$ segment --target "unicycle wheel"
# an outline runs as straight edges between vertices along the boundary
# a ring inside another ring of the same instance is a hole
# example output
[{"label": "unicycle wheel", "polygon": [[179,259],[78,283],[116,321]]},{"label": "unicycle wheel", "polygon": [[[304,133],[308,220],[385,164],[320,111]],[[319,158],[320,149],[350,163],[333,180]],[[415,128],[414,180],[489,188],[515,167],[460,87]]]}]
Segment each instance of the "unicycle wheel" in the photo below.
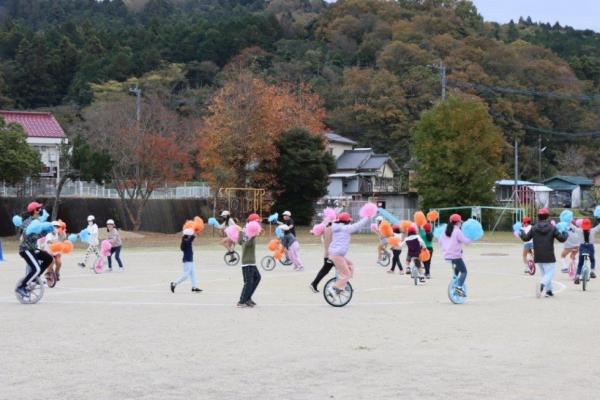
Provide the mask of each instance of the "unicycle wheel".
[{"label": "unicycle wheel", "polygon": [[536,271],[536,265],[534,261],[530,260],[528,262],[528,272],[531,276],[535,275]]},{"label": "unicycle wheel", "polygon": [[225,263],[229,266],[235,266],[239,263],[240,259],[240,254],[236,251],[233,251],[225,253],[224,258]]},{"label": "unicycle wheel", "polygon": [[[458,293],[456,289],[457,285],[456,286],[456,281],[454,278],[450,283],[448,287],[448,297],[450,301],[454,304],[462,304],[466,301],[466,297],[463,296]],[[466,293],[467,287],[466,289],[466,285],[464,285],[463,289]]]},{"label": "unicycle wheel", "polygon": [[275,268],[276,264],[276,261],[274,257],[270,256],[266,256],[262,258],[261,263],[261,267],[266,271],[271,271]]},{"label": "unicycle wheel", "polygon": [[57,282],[56,273],[52,271],[50,271],[45,274],[45,278],[46,284],[49,288],[53,288],[55,287]]},{"label": "unicycle wheel", "polygon": [[582,289],[584,291],[588,290],[587,289],[587,284],[590,278],[590,274],[589,270],[585,269],[582,273],[581,279]]},{"label": "unicycle wheel", "polygon": [[44,292],[44,285],[41,279],[37,278],[28,285],[27,288],[28,296],[23,296],[16,291],[15,292],[16,297],[18,301],[22,304],[34,304],[38,302],[42,299]]},{"label": "unicycle wheel", "polygon": [[342,307],[346,305],[351,301],[353,294],[353,289],[349,281],[346,285],[345,290],[338,293],[334,293],[332,286],[337,280],[337,278],[333,278],[326,282],[323,291],[323,295],[326,302],[330,305],[334,307]]},{"label": "unicycle wheel", "polygon": [[391,260],[390,255],[388,251],[384,251],[381,257],[381,258],[377,263],[382,267],[388,267],[390,263]]}]

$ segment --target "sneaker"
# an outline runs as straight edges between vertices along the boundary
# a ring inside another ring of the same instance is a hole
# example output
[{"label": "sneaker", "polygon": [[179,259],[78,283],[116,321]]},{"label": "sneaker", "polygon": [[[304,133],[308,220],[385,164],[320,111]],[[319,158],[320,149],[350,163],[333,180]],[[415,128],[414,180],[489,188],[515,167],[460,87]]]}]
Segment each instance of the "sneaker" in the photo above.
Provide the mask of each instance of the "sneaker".
[{"label": "sneaker", "polygon": [[202,292],[202,289],[195,287],[194,287],[190,290],[195,293]]},{"label": "sneaker", "polygon": [[15,288],[15,292],[21,296],[22,297],[28,297],[29,295],[28,291],[24,288],[20,287],[16,289]]},{"label": "sneaker", "polygon": [[430,274],[426,274],[425,277],[426,279],[430,279],[431,278]]},{"label": "sneaker", "polygon": [[421,283],[425,283],[426,281],[425,277],[421,276],[419,278],[419,282]]},{"label": "sneaker", "polygon": [[296,269],[297,270],[295,271],[302,272],[304,271],[304,267],[299,267]]},{"label": "sneaker", "polygon": [[526,274],[530,274],[528,273],[530,272],[528,267],[526,266],[523,271],[525,275]]},{"label": "sneaker", "polygon": [[401,275],[405,274],[405,273],[401,268],[399,271],[400,276]]},{"label": "sneaker", "polygon": [[544,285],[542,284],[541,283],[539,287],[536,286],[536,297],[539,298],[540,298],[542,293],[543,293],[544,289]]},{"label": "sneaker", "polygon": [[111,272],[114,270],[111,268],[107,268],[106,272]]},{"label": "sneaker", "polygon": [[247,301],[246,304],[251,307],[254,307],[258,305],[251,299]]},{"label": "sneaker", "polygon": [[79,264],[78,262],[78,266],[82,268],[84,268],[87,266],[85,264],[80,262]]},{"label": "sneaker", "polygon": [[332,286],[331,286],[327,288],[327,294],[329,297],[333,297],[338,296],[341,291],[338,289]]},{"label": "sneaker", "polygon": [[552,291],[550,290],[549,290],[545,293],[545,297],[554,297],[554,295]]},{"label": "sneaker", "polygon": [[594,279],[596,278],[596,274],[595,271],[592,270],[590,274],[590,278]]},{"label": "sneaker", "polygon": [[124,267],[120,267],[119,270],[119,272],[124,272]]},{"label": "sneaker", "polygon": [[396,271],[390,269],[390,270],[387,271],[388,274],[392,274]]},{"label": "sneaker", "polygon": [[249,307],[247,303],[240,303],[238,302],[236,306],[238,308],[247,308]]},{"label": "sneaker", "polygon": [[170,285],[170,289],[173,294],[175,292],[176,284],[173,282],[171,282]]},{"label": "sneaker", "polygon": [[465,293],[463,288],[458,286],[455,289],[456,293],[460,296],[462,297],[466,297],[466,293]]},{"label": "sneaker", "polygon": [[561,271],[563,273],[567,273],[569,272],[569,268],[562,268]]},{"label": "sneaker", "polygon": [[310,285],[309,283],[309,286],[313,293],[319,293],[319,291],[315,285],[311,283]]},{"label": "sneaker", "polygon": [[574,280],[574,284],[577,285],[581,284],[580,283],[580,278],[581,280],[580,276],[576,276]]},{"label": "sneaker", "polygon": [[406,274],[410,274],[411,273],[411,269],[412,268],[408,267],[406,269]]}]

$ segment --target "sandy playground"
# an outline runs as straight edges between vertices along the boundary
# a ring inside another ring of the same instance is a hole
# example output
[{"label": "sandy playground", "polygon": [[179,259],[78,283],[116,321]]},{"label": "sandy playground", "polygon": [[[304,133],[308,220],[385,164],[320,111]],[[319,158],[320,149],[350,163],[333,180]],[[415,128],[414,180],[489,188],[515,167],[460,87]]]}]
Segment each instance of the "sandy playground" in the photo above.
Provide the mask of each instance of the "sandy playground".
[{"label": "sandy playground", "polygon": [[[434,253],[431,282],[416,288],[407,276],[385,274],[385,269],[375,264],[375,239],[368,235],[352,248],[351,255],[357,266],[352,303],[338,310],[326,304],[321,294],[313,294],[307,286],[322,263],[322,250],[316,240],[305,240],[301,251],[308,270],[300,273],[279,265],[272,272],[262,272],[263,279],[254,298],[257,309],[236,309],[242,278],[239,267],[226,267],[222,260],[223,252],[212,238],[201,238],[194,246],[202,293],[193,295],[185,282],[173,295],[167,286],[181,271],[175,236],[171,247],[146,247],[125,243],[122,255],[127,271],[99,275],[76,266],[83,249],[66,257],[61,280],[36,306],[19,305],[13,294],[14,284],[24,271],[23,263],[14,250],[14,243],[4,241],[7,261],[0,263],[0,399],[30,398],[59,399],[480,399],[598,399],[597,377],[600,373],[600,352],[597,341],[600,326],[600,280],[592,281],[590,290],[584,293],[560,273],[555,276],[555,299],[535,299],[534,286],[539,279],[522,274],[519,245],[509,238],[471,245],[466,251],[470,295],[465,305],[451,305],[445,295],[451,268]],[[260,245],[258,258],[267,254],[266,246]]]}]

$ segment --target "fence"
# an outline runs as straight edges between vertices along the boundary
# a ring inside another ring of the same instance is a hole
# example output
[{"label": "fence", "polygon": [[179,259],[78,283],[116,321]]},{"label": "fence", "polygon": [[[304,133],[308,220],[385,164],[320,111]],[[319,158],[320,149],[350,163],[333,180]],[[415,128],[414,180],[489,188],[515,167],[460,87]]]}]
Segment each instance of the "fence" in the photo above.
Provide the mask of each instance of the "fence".
[{"label": "fence", "polygon": [[[0,197],[54,197],[56,193],[56,180],[43,178],[36,180],[31,180],[19,186],[9,186],[4,183],[0,186]],[[170,185],[156,189],[152,194],[150,199],[178,199],[195,198],[206,199],[212,197],[212,193],[210,188],[205,182],[187,182],[180,185]],[[68,181],[63,187],[60,197],[95,198],[102,198],[115,199],[119,197],[116,189],[91,182],[75,181],[77,182]]]}]

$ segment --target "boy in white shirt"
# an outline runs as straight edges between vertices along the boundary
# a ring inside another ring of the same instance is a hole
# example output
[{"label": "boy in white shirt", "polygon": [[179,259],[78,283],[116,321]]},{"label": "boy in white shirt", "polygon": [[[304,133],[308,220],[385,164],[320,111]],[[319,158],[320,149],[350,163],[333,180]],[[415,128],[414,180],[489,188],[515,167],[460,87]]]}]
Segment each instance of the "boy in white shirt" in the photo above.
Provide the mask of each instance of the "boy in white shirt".
[{"label": "boy in white shirt", "polygon": [[90,255],[93,253],[96,257],[92,266],[93,267],[100,258],[99,245],[99,232],[97,224],[95,222],[95,216],[91,215],[87,217],[88,224],[87,231],[89,232],[90,236],[88,244],[88,249],[86,250],[85,257],[83,262],[78,264],[81,268],[85,268],[88,261]]}]

